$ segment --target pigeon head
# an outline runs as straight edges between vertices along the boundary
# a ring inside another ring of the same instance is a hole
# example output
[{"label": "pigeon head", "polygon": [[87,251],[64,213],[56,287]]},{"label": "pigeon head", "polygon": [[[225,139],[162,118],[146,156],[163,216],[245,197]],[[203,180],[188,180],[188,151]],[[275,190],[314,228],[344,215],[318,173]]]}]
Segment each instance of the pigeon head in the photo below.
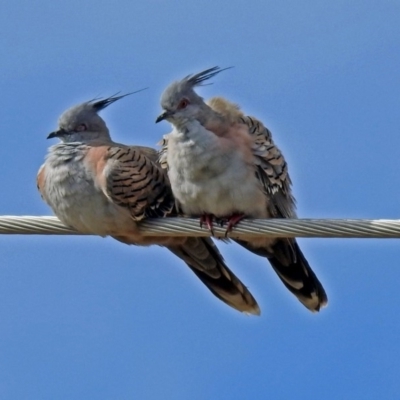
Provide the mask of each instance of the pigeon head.
[{"label": "pigeon head", "polygon": [[156,120],[157,123],[163,120],[167,120],[173,124],[192,119],[196,119],[201,120],[201,116],[208,107],[204,102],[203,98],[198,95],[194,89],[197,86],[203,86],[205,82],[219,73],[232,67],[222,69],[216,66],[205,70],[196,74],[187,76],[181,80],[172,83],[166,88],[161,97],[161,105],[164,111]]},{"label": "pigeon head", "polygon": [[105,122],[98,114],[99,112],[118,100],[136,92],[132,92],[121,96],[114,95],[103,99],[94,99],[74,106],[65,111],[60,117],[58,121],[58,129],[55,131],[50,133],[47,138],[59,138],[63,143],[76,142],[85,142],[96,139],[110,138],[108,129]]}]

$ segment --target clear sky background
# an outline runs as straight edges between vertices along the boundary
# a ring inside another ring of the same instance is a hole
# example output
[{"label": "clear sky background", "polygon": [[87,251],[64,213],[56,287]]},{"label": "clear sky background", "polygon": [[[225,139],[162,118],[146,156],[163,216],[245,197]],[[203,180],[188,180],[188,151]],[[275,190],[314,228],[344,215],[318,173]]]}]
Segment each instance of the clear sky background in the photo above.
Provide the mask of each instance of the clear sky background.
[{"label": "clear sky background", "polygon": [[[2,3],[0,15],[0,51],[1,215],[52,215],[35,188],[35,176],[49,145],[46,135],[55,128],[58,116],[68,107],[91,98],[150,87],[145,91],[124,99],[102,112],[116,141],[153,146],[169,128],[168,123],[155,124],[161,92],[170,81],[215,65],[236,67],[213,78],[214,84],[199,91],[202,96],[224,95],[265,122],[288,160],[300,217],[325,218],[400,218],[400,4],[399,0],[275,1],[136,1],[70,0],[66,2],[17,0]],[[260,317],[242,315],[215,299],[182,262],[164,249],[129,247],[108,239],[94,237],[0,236],[0,399],[346,399],[397,398],[400,390],[400,244],[398,240],[299,239],[303,251],[328,291],[330,303],[320,314],[312,315],[285,290],[266,261],[234,245],[219,245],[228,264],[249,287],[263,309]]]}]

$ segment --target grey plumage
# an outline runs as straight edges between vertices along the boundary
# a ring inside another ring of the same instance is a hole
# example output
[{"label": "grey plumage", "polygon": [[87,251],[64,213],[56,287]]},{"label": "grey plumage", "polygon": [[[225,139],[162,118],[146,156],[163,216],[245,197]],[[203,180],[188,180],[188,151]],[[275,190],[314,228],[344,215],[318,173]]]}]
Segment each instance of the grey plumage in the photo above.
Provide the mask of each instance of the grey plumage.
[{"label": "grey plumage", "polygon": [[215,245],[209,238],[174,237],[150,237],[141,235],[137,222],[146,217],[176,215],[175,200],[172,194],[167,175],[157,162],[158,154],[154,149],[138,146],[128,146],[113,142],[106,124],[97,112],[125,96],[125,95],[89,101],[73,107],[63,113],[59,120],[59,128],[48,137],[57,137],[63,142],[50,148],[44,164],[39,171],[37,182],[41,195],[61,221],[81,232],[113,237],[123,243],[137,245],[147,245],[156,244],[167,248],[184,261],[214,295],[237,310],[248,313],[259,314],[259,307],[250,292],[228,268]]},{"label": "grey plumage", "polygon": [[[253,218],[296,218],[295,201],[291,191],[291,183],[286,162],[281,152],[272,139],[271,132],[256,118],[244,115],[238,106],[220,97],[212,99],[206,103],[194,90],[197,82],[202,83],[223,70],[216,67],[171,84],[165,91],[160,99],[164,111],[156,121],[165,119],[172,123],[174,130],[164,138],[164,148],[161,152],[160,164],[168,167],[168,173],[174,195],[179,205],[187,215],[226,218],[233,224],[243,216]],[[236,241],[242,246],[256,254],[267,258],[286,287],[311,311],[317,311],[327,303],[327,296],[321,284],[308,264],[295,239],[274,239],[249,237]]]}]

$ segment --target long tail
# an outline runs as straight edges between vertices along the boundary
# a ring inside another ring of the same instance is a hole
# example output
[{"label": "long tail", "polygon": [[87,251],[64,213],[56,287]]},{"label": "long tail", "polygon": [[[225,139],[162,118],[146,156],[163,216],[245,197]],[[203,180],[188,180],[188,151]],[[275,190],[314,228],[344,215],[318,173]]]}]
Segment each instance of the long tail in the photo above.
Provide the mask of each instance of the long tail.
[{"label": "long tail", "polygon": [[246,287],[233,273],[226,265],[221,254],[210,238],[204,238],[188,237],[183,245],[175,246],[167,246],[167,248],[186,263],[196,275],[215,296],[230,306],[239,311],[256,315],[260,315],[260,309],[255,299]]},{"label": "long tail", "polygon": [[311,311],[315,312],[320,310],[320,308],[326,305],[328,300],[325,290],[313,271],[300,249],[295,239],[277,239],[270,248],[252,246],[251,242],[240,240],[234,240],[239,244],[248,250],[260,256],[268,258],[269,261],[280,279],[289,291],[294,294],[303,305]]}]

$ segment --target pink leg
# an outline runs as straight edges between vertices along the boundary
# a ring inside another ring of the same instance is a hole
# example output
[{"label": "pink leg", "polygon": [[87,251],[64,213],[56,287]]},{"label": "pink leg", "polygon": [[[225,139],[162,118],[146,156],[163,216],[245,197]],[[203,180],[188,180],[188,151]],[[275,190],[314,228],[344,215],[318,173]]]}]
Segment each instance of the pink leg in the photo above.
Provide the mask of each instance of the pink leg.
[{"label": "pink leg", "polygon": [[211,214],[203,214],[200,218],[200,226],[202,229],[203,225],[204,223],[214,237],[213,224],[213,220],[214,216]]},{"label": "pink leg", "polygon": [[228,224],[227,228],[225,232],[225,235],[226,237],[228,233],[232,231],[232,228],[238,224],[245,216],[244,214],[240,214],[236,213],[234,214],[228,218]]}]

